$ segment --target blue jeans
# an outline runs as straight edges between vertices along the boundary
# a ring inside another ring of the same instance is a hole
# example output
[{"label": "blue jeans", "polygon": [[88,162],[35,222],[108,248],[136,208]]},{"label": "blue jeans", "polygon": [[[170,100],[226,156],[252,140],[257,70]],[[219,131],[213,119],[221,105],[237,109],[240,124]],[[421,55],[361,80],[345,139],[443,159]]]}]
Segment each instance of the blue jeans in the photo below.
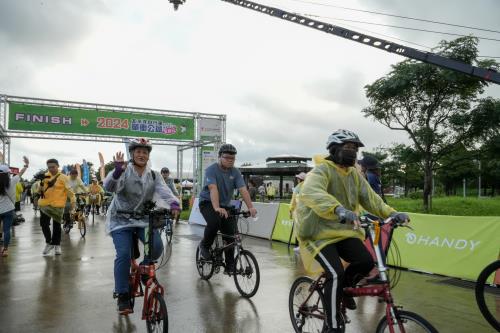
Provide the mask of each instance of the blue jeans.
[{"label": "blue jeans", "polygon": [[[145,241],[145,228],[124,228],[111,232],[116,252],[116,257],[114,263],[115,293],[127,293],[129,290],[128,279],[130,270],[133,241],[133,233],[136,233],[143,244]],[[163,251],[163,244],[158,230],[153,230],[153,249],[152,254],[154,259],[159,258]]]},{"label": "blue jeans", "polygon": [[14,210],[13,210],[0,214],[0,219],[2,220],[3,224],[3,245],[6,249],[7,248],[9,244],[11,236],[10,233],[14,215]]}]

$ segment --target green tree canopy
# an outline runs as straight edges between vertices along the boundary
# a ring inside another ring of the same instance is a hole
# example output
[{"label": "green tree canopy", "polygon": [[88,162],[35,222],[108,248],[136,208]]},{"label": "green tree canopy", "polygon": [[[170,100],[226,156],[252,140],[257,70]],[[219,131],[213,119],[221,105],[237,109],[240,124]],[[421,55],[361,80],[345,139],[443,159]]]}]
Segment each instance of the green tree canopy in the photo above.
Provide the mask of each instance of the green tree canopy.
[{"label": "green tree canopy", "polygon": [[[363,110],[365,117],[369,117],[394,130],[406,131],[411,140],[413,150],[421,156],[421,163],[424,174],[424,207],[429,208],[428,200],[432,189],[432,174],[440,159],[451,154],[459,147],[459,142],[468,146],[473,146],[488,126],[479,119],[479,113],[473,112],[474,105],[482,105],[477,96],[483,93],[488,83],[470,76],[413,60],[406,60],[392,66],[392,71],[384,77],[365,87],[370,105]],[[471,37],[462,37],[450,42],[445,41],[441,42],[437,49],[437,53],[447,57],[483,67],[499,67],[493,60],[478,60],[477,38]]]}]

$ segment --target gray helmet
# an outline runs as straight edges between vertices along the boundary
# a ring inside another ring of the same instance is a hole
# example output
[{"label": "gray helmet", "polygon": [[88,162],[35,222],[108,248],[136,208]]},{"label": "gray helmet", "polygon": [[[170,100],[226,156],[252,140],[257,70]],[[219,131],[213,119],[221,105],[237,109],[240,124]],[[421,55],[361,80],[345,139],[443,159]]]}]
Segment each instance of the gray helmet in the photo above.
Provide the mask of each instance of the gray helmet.
[{"label": "gray helmet", "polygon": [[237,151],[235,147],[231,144],[223,144],[219,149],[218,154],[219,158],[223,153],[225,153],[233,155],[237,154]]},{"label": "gray helmet", "polygon": [[137,139],[132,139],[129,144],[129,151],[131,154],[133,150],[140,147],[145,148],[150,152],[152,151],[152,146],[149,140],[144,138],[135,138]]},{"label": "gray helmet", "polygon": [[326,145],[326,149],[328,150],[333,145],[341,145],[348,142],[356,143],[359,147],[364,147],[364,145],[360,140],[358,136],[358,135],[351,131],[342,129],[339,129],[331,134],[328,138]]}]

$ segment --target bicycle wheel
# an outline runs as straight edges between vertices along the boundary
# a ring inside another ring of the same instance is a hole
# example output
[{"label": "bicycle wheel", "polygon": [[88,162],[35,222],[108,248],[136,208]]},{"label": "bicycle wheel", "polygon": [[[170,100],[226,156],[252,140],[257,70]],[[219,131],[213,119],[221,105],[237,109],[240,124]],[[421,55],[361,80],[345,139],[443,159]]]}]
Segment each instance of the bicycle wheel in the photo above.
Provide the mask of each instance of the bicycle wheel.
[{"label": "bicycle wheel", "polygon": [[496,274],[500,274],[500,260],[497,260],[484,268],[477,279],[475,290],[476,297],[476,301],[481,312],[484,317],[493,328],[500,332],[500,285],[495,280]]},{"label": "bicycle wheel", "polygon": [[148,333],[157,332],[161,332],[165,333],[168,332],[168,316],[167,307],[164,299],[162,295],[157,292],[153,292],[149,297],[148,303],[148,307],[146,319],[147,329]]},{"label": "bicycle wheel", "polygon": [[85,214],[79,214],[78,221],[78,227],[82,238],[84,238],[86,234],[86,219],[84,215]]},{"label": "bicycle wheel", "polygon": [[95,217],[95,205],[92,205],[92,225],[94,225]]},{"label": "bicycle wheel", "polygon": [[201,258],[200,252],[199,248],[197,248],[196,253],[196,264],[198,272],[201,278],[205,280],[209,280],[212,276],[214,272],[215,267],[214,263],[212,259],[209,259],[209,260]]},{"label": "bicycle wheel", "polygon": [[69,233],[71,230],[71,226],[66,220],[63,225],[63,230],[66,234],[70,234]]},{"label": "bicycle wheel", "polygon": [[[439,333],[429,322],[419,315],[415,313],[407,311],[399,310],[395,309],[397,322],[393,326],[394,332],[407,332],[418,333],[422,332],[431,333]],[[387,333],[391,331],[386,316],[384,316],[380,321],[376,329],[376,333]]]},{"label": "bicycle wheel", "polygon": [[234,279],[236,286],[238,290],[241,295],[247,298],[254,296],[258,289],[260,282],[260,274],[259,267],[257,261],[255,257],[252,253],[247,250],[241,250],[239,255],[235,259],[234,275]]},{"label": "bicycle wheel", "polygon": [[311,278],[303,276],[296,279],[292,285],[289,296],[289,313],[295,333],[310,332],[320,333],[326,331],[326,317],[324,307],[325,302],[323,293],[319,290],[311,290],[311,286],[314,281]]},{"label": "bicycle wheel", "polygon": [[165,232],[166,238],[168,244],[171,244],[172,240],[173,232],[172,220],[168,219],[167,219]]}]

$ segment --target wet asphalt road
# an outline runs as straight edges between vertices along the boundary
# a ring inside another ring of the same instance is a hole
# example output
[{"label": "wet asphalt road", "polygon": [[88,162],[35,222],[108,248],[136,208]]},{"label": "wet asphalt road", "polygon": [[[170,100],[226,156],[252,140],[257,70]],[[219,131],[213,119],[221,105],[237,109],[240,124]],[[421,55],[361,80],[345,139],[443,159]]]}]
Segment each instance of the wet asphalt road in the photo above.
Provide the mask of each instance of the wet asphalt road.
[{"label": "wet asphalt road", "polygon": [[[62,256],[49,255],[45,257],[41,254],[45,244],[38,219],[29,205],[22,207],[26,222],[14,228],[9,257],[0,259],[0,332],[146,332],[146,326],[139,313],[140,300],[136,300],[136,312],[127,317],[116,315],[116,301],[112,298],[114,249],[112,239],[104,234],[104,217],[97,217],[94,225],[89,227],[85,239],[81,238],[76,228],[68,235],[62,234]],[[194,262],[195,249],[203,231],[202,227],[183,223],[176,227],[170,260],[158,273],[159,280],[166,287],[166,299],[169,312],[170,332],[292,332],[288,311],[288,295],[290,286],[296,277],[303,274],[293,252],[288,250],[286,244],[248,237],[244,238],[244,245],[256,255],[261,271],[261,285],[256,295],[249,300],[241,297],[237,291],[232,278],[218,273],[208,283],[199,278]],[[446,278],[409,272],[402,272],[401,282],[393,292],[396,302],[407,310],[417,312],[429,321],[441,332],[492,332],[478,311],[475,303],[473,290],[441,283]],[[357,299],[358,310],[348,313],[352,322],[346,332],[373,332],[384,310],[375,298]]]}]

